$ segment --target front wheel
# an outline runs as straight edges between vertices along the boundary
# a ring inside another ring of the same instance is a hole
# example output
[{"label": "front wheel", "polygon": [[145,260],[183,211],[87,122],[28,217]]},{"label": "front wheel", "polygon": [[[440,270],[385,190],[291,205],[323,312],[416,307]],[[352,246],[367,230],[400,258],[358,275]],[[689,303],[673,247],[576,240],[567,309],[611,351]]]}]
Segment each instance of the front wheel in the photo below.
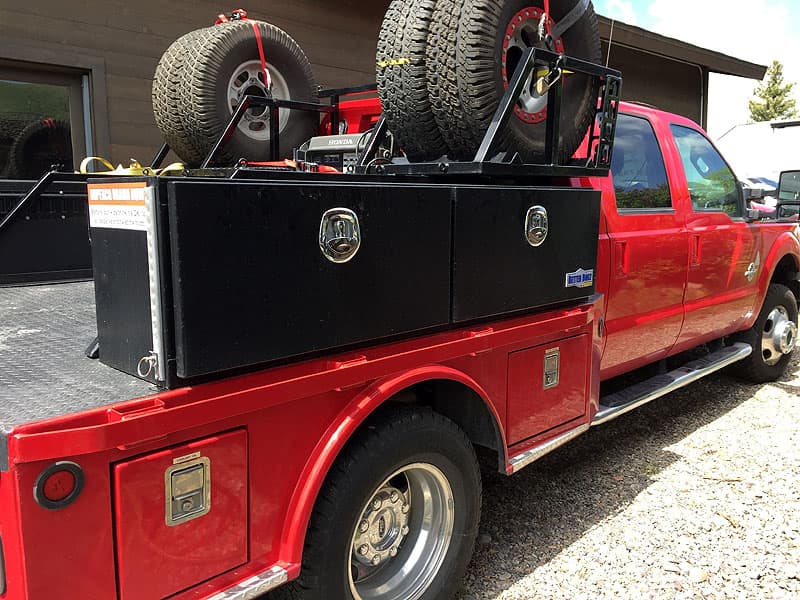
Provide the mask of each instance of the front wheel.
[{"label": "front wheel", "polygon": [[480,514],[481,481],[477,461],[470,441],[455,424],[426,408],[390,411],[372,419],[352,441],[332,469],[315,507],[306,540],[302,572],[292,591],[294,597],[306,600],[430,600],[451,597],[460,582],[472,552]]},{"label": "front wheel", "polygon": [[784,374],[798,341],[798,308],[797,301],[789,288],[780,284],[772,284],[769,288],[761,311],[752,329],[734,336],[733,340],[750,344],[753,348],[753,353],[745,360],[733,366],[732,372],[745,379],[757,383],[763,383],[776,380]]}]

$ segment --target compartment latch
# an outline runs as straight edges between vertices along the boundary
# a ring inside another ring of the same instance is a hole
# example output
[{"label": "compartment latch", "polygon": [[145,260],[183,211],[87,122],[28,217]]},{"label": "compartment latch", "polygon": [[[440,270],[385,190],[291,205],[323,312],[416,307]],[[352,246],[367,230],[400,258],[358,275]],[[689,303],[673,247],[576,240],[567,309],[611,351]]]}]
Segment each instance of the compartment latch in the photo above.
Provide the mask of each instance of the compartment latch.
[{"label": "compartment latch", "polygon": [[560,348],[554,348],[546,351],[544,357],[544,367],[543,386],[545,390],[551,389],[557,387],[560,381]]},{"label": "compartment latch", "polygon": [[211,495],[210,460],[206,457],[196,457],[187,461],[178,463],[167,469],[165,476],[165,494],[166,514],[165,518],[167,526],[176,526],[204,515],[210,511]]}]

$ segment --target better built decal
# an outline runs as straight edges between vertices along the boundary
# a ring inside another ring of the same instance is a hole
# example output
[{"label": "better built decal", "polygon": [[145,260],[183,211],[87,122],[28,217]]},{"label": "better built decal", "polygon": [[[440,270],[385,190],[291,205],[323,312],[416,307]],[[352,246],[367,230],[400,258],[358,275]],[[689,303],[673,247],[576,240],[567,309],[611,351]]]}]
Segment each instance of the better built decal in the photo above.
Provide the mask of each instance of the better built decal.
[{"label": "better built decal", "polygon": [[566,274],[566,280],[565,287],[569,288],[573,287],[578,288],[587,288],[593,286],[594,280],[594,270],[588,270],[580,269],[574,272]]}]

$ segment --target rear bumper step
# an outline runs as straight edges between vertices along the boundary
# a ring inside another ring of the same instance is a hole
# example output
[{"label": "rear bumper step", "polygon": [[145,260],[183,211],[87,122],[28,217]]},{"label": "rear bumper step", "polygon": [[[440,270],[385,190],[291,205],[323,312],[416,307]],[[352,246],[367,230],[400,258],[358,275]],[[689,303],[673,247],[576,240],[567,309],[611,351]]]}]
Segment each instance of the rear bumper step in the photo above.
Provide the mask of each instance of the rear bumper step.
[{"label": "rear bumper step", "polygon": [[749,344],[737,343],[690,362],[683,366],[668,373],[657,376],[613,394],[603,397],[598,411],[591,425],[599,425],[607,422],[651,401],[661,397],[698,380],[705,376],[722,369],[749,356],[753,350]]}]

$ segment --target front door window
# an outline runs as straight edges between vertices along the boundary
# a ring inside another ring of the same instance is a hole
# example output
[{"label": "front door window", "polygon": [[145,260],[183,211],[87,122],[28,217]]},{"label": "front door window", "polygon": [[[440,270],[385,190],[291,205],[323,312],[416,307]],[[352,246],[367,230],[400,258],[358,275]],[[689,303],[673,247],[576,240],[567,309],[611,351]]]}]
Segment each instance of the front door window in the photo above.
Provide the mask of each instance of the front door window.
[{"label": "front door window", "polygon": [[733,217],[741,217],[740,189],[736,178],[727,164],[708,139],[696,130],[684,126],[672,125],[671,128],[683,163],[693,207],[696,212],[703,212],[707,211],[724,212]]}]

